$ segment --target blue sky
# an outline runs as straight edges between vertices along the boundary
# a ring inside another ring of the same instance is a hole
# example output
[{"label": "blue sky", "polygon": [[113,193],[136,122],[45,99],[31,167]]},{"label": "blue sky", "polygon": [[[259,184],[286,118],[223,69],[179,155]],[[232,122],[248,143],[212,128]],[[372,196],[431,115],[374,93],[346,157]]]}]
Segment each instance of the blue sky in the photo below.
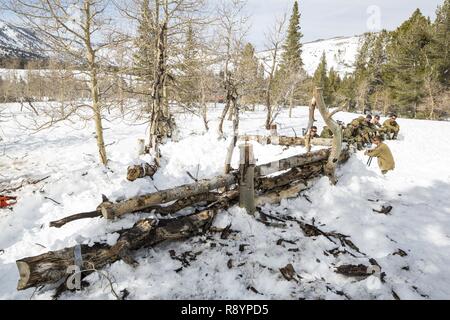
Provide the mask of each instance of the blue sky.
[{"label": "blue sky", "polygon": [[[444,0],[298,0],[301,14],[301,26],[304,37],[302,41],[306,42],[338,36],[348,36],[361,34],[370,31],[367,25],[368,19],[374,18],[373,14],[368,14],[367,10],[375,5],[379,9],[380,19],[380,25],[382,29],[393,30],[409,17],[417,7],[425,16],[429,16],[434,19],[437,6],[442,4]],[[295,0],[248,0],[248,12],[251,16],[251,28],[248,35],[249,40],[256,45],[258,49],[263,49],[264,43],[264,33],[272,24],[274,16],[279,16],[287,11],[289,17]]]}]

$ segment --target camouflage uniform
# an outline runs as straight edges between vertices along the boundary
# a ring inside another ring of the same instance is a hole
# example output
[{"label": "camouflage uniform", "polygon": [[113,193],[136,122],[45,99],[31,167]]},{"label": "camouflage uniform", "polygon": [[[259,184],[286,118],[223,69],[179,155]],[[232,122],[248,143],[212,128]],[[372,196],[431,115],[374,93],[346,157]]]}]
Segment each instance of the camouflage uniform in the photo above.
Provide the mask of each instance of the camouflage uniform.
[{"label": "camouflage uniform", "polygon": [[323,138],[328,139],[333,138],[333,132],[327,127],[329,126],[325,126],[323,129],[322,134],[321,132],[320,138]]},{"label": "camouflage uniform", "polygon": [[367,144],[371,144],[372,142],[372,138],[376,136],[378,133],[377,127],[373,124],[370,122],[364,121],[360,128],[361,134],[363,141],[363,143]]},{"label": "camouflage uniform", "polygon": [[359,149],[357,150],[362,150],[364,145],[364,141],[363,134],[362,130],[364,125],[365,120],[366,119],[362,116],[355,119],[348,124],[348,125],[343,131],[343,141],[348,142],[346,143],[357,145],[355,146]]},{"label": "camouflage uniform", "polygon": [[388,139],[393,139],[393,140],[397,139],[398,134],[400,130],[400,127],[396,121],[392,119],[387,119],[383,124],[383,129],[385,134],[387,135]]}]

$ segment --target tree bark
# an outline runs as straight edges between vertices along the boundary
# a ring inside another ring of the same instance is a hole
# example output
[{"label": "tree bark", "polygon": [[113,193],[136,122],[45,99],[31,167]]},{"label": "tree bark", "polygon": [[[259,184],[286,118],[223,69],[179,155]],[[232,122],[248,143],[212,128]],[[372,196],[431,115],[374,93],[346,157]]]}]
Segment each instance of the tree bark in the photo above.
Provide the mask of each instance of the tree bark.
[{"label": "tree bark", "polygon": [[[85,245],[81,245],[81,256],[82,260],[81,271],[85,270],[89,273],[102,268],[121,259],[128,263],[134,263],[129,252],[135,250],[156,245],[167,240],[178,240],[187,238],[204,232],[208,229],[214,218],[217,212],[218,208],[212,208],[190,216],[175,219],[163,220],[144,219],[136,223],[131,229],[123,230],[117,242],[113,247],[105,244],[96,244],[93,246]],[[20,276],[17,289],[23,290],[45,284],[56,283],[67,278],[69,275],[67,271],[69,267],[75,265],[75,247],[74,247],[46,253],[38,256],[26,258],[16,261]]]},{"label": "tree bark", "polygon": [[273,191],[257,197],[255,200],[256,206],[263,206],[266,204],[273,204],[280,203],[284,199],[293,198],[298,197],[299,193],[310,188],[311,186],[310,182],[298,182],[293,184],[287,188],[283,188],[277,191]]},{"label": "tree bark", "polygon": [[308,133],[310,129],[311,129],[314,124],[315,120],[316,121],[314,117],[315,117],[315,111],[317,103],[314,97],[313,98],[310,104],[309,111],[308,123],[307,130]]},{"label": "tree bark", "polygon": [[[220,197],[219,193],[208,193],[197,195],[175,201],[173,204],[167,206],[157,205],[151,206],[146,208],[132,213],[153,213],[158,214],[164,216],[177,213],[177,212],[203,202],[210,203],[216,202]],[[90,212],[75,214],[56,221],[50,222],[50,227],[60,228],[69,223],[75,221],[83,219],[94,218],[99,217],[103,217],[100,209]]]},{"label": "tree bark", "polygon": [[233,105],[232,107],[235,114],[234,116],[233,123],[233,136],[229,146],[227,152],[225,163],[225,171],[224,169],[225,174],[227,174],[231,172],[231,163],[234,150],[236,146],[238,140],[239,130],[239,109],[238,107],[235,99],[232,100]]},{"label": "tree bark", "polygon": [[141,178],[148,177],[153,177],[157,171],[159,167],[155,164],[157,163],[151,164],[145,163],[141,165],[132,166],[128,167],[127,172],[127,180],[130,181],[134,181]]},{"label": "tree bark", "polygon": [[272,174],[281,171],[287,170],[292,168],[299,167],[313,163],[325,160],[329,157],[330,153],[330,149],[324,149],[318,151],[295,156],[283,159],[262,165],[256,167],[255,174],[257,176],[264,176]]},{"label": "tree bark", "polygon": [[[249,135],[247,136],[242,136],[238,138],[241,140],[252,140],[264,145],[271,144],[283,146],[306,146],[306,141],[304,137],[297,137],[279,136],[274,139],[272,137],[268,137],[255,135]],[[331,147],[333,140],[329,139],[315,138],[310,141],[312,145],[320,146],[324,146]]]},{"label": "tree bark", "polygon": [[94,119],[96,131],[96,136],[97,144],[99,152],[100,160],[103,165],[107,165],[108,161],[106,151],[103,133],[102,119],[101,114],[101,108],[99,96],[98,80],[97,75],[96,56],[95,52],[92,47],[91,38],[91,3],[88,1],[84,1],[84,6],[83,8],[86,19],[84,31],[85,35],[86,57],[88,62],[90,74],[90,87],[92,103],[92,107],[94,114]]},{"label": "tree bark", "polygon": [[327,165],[325,167],[325,174],[329,177],[330,181],[333,185],[337,184],[337,179],[335,171],[341,157],[342,147],[342,129],[338,123],[332,119],[333,114],[331,114],[325,104],[323,96],[323,88],[316,88],[315,95],[316,102],[319,110],[325,122],[330,129],[333,133],[333,142]]},{"label": "tree bark", "polygon": [[325,160],[303,166],[300,168],[295,168],[291,169],[287,172],[277,176],[273,177],[259,177],[256,181],[255,189],[260,190],[264,192],[285,186],[298,181],[304,181],[309,180],[318,176],[323,173],[323,169],[325,162]]},{"label": "tree bark", "polygon": [[171,189],[154,193],[132,198],[118,203],[111,203],[107,202],[100,205],[100,209],[104,217],[108,219],[113,219],[128,213],[135,212],[145,209],[154,205],[162,204],[177,200],[201,194],[207,193],[211,191],[237,183],[237,178],[235,173],[217,177],[210,180],[204,180],[194,184],[186,185]]}]

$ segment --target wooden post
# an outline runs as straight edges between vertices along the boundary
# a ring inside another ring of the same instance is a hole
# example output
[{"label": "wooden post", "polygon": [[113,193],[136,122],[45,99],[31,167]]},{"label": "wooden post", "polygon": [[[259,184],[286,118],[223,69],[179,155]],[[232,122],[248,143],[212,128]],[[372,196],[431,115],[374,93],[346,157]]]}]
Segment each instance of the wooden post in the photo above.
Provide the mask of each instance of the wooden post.
[{"label": "wooden post", "polygon": [[279,143],[279,138],[277,129],[277,125],[276,124],[272,124],[270,127],[271,140],[271,144],[276,145],[280,144]]},{"label": "wooden post", "polygon": [[240,145],[240,180],[239,178],[240,207],[246,209],[248,214],[254,215],[256,211],[255,198],[255,181],[255,161],[253,151],[253,145],[246,143]]}]

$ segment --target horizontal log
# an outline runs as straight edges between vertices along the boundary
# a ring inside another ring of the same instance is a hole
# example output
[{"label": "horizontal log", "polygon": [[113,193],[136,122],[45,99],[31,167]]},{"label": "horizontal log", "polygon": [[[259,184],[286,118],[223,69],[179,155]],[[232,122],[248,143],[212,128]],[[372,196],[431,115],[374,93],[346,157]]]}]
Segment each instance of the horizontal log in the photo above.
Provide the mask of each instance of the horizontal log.
[{"label": "horizontal log", "polygon": [[330,149],[325,149],[317,151],[308,153],[294,156],[276,161],[267,164],[261,165],[256,167],[255,171],[255,175],[260,176],[264,176],[272,174],[277,172],[286,170],[321,161],[328,159],[330,153]]},{"label": "horizontal log", "polygon": [[[192,206],[198,203],[204,202],[211,203],[217,201],[220,195],[217,193],[206,193],[204,194],[196,195],[194,196],[178,200],[172,204],[167,206],[157,205],[146,208],[142,210],[130,213],[144,212],[142,213],[153,213],[158,214],[164,216],[168,215],[173,214],[179,211]],[[78,220],[90,218],[103,217],[101,210],[91,212],[81,213],[69,216],[62,219],[50,222],[50,227],[60,228],[69,223]]]},{"label": "horizontal log", "polygon": [[[270,144],[284,146],[305,146],[306,142],[305,137],[299,137],[277,136],[269,136],[251,135],[239,136],[239,140],[252,140],[264,145]],[[311,140],[311,145],[322,146],[332,146],[332,139],[315,138]]]},{"label": "horizontal log", "polygon": [[139,211],[155,205],[162,204],[189,197],[210,192],[210,191],[229,186],[233,184],[237,183],[237,175],[234,173],[222,176],[219,176],[209,180],[203,180],[196,183],[185,185],[171,189],[136,197],[117,203],[106,202],[101,204],[100,207],[103,217],[110,219],[116,218],[128,213]]},{"label": "horizontal log", "polygon": [[323,169],[324,161],[321,161],[314,163],[300,167],[291,169],[287,172],[273,177],[260,177],[256,179],[255,185],[257,190],[261,190],[266,191],[281,187],[290,184],[299,180],[305,181],[318,176],[323,173]]},{"label": "horizontal log", "polygon": [[294,198],[298,197],[299,193],[308,189],[312,186],[312,181],[307,181],[305,182],[299,182],[292,185],[287,188],[285,188],[275,191],[270,192],[266,194],[259,196],[255,199],[256,206],[263,206],[267,204],[273,204],[280,203],[284,199]]}]

